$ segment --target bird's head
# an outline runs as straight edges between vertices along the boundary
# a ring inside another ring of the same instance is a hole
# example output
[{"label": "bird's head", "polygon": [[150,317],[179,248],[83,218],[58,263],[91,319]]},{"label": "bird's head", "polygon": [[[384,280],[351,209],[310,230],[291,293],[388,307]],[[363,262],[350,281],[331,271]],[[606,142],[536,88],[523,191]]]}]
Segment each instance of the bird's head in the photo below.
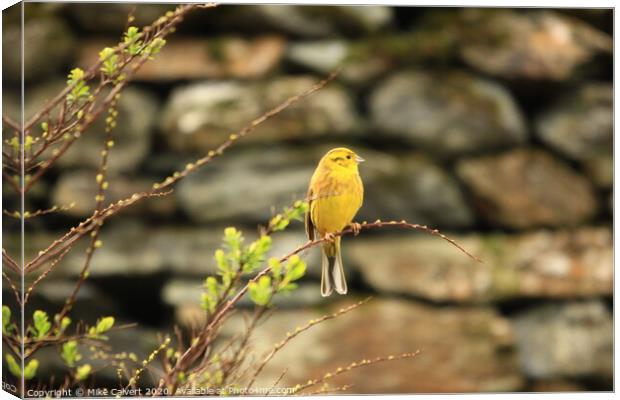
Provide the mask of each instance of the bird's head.
[{"label": "bird's head", "polygon": [[364,161],[364,159],[351,150],[346,148],[335,148],[326,153],[326,154],[322,159],[320,163],[324,166],[333,169],[338,169],[343,168],[347,170],[354,171],[358,171],[358,164]]}]

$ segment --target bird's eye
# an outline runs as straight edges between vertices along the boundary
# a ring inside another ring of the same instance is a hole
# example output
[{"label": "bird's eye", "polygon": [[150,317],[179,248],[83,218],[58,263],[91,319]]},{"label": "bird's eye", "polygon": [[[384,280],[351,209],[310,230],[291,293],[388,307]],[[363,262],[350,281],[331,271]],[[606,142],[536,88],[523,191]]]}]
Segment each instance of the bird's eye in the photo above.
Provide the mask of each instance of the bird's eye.
[{"label": "bird's eye", "polygon": [[345,157],[348,159],[351,159],[351,155],[349,155]]}]

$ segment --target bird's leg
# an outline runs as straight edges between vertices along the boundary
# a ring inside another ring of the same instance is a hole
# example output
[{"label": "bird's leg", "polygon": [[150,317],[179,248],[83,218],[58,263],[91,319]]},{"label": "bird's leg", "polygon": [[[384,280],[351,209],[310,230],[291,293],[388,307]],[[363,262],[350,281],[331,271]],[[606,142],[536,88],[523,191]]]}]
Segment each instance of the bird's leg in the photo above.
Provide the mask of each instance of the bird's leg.
[{"label": "bird's leg", "polygon": [[324,235],[323,239],[329,242],[333,243],[335,239],[335,237],[334,233],[328,232]]},{"label": "bird's leg", "polygon": [[354,222],[350,223],[349,225],[354,235],[355,236],[359,235],[360,229],[361,231],[361,224]]}]

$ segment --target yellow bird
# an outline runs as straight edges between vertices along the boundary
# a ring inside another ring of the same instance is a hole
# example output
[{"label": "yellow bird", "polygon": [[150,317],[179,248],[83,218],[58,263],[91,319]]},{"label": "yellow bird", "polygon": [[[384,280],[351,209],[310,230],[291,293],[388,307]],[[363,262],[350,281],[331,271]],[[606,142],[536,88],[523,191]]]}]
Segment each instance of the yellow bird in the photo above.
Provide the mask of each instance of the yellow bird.
[{"label": "yellow bird", "polygon": [[320,161],[311,179],[308,191],[307,199],[309,203],[309,209],[305,217],[305,227],[309,240],[315,240],[315,233],[329,240],[322,245],[322,268],[321,291],[322,296],[330,296],[334,289],[340,294],[347,294],[347,288],[342,261],[340,244],[341,236],[334,237],[333,233],[338,232],[350,224],[357,235],[359,231],[359,224],[351,224],[353,218],[363,203],[363,187],[357,165],[365,160],[348,148],[335,148],[326,153]]}]

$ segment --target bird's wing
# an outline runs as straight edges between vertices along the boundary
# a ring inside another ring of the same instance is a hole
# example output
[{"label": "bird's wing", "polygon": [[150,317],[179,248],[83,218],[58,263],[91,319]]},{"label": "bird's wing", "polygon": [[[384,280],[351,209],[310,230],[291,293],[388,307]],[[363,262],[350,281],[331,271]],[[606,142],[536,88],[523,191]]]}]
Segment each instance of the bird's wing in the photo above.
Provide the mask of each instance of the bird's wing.
[{"label": "bird's wing", "polygon": [[314,240],[315,234],[315,228],[313,222],[312,223],[311,212],[313,199],[313,192],[311,188],[309,188],[307,196],[308,206],[309,204],[308,210],[305,215],[305,227],[308,239],[312,241]]}]

